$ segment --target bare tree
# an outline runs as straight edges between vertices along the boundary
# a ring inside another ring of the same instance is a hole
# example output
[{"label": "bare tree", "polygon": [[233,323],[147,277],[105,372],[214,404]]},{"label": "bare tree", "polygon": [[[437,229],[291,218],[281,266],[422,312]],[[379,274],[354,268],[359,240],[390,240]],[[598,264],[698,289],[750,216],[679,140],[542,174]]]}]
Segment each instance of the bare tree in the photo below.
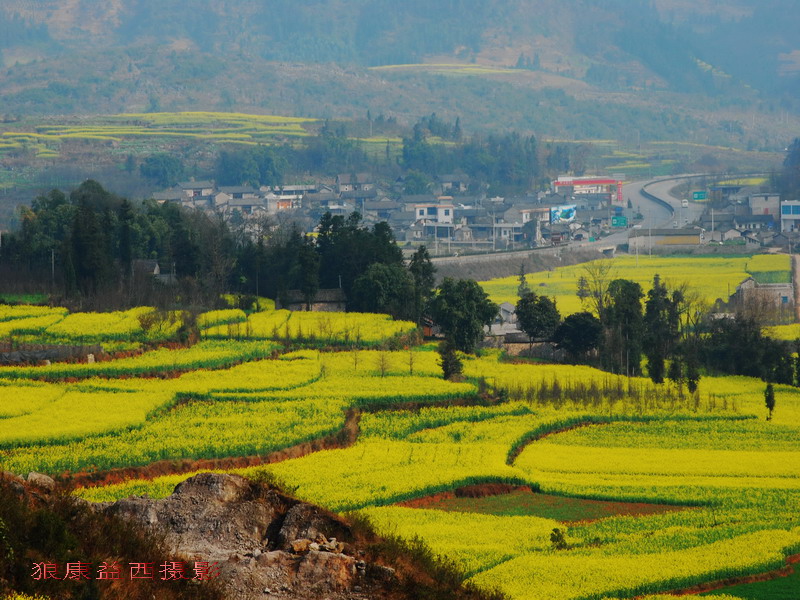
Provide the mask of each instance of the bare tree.
[{"label": "bare tree", "polygon": [[388,354],[385,350],[381,350],[378,355],[377,364],[378,369],[380,373],[381,377],[385,377],[386,373],[389,368],[389,358]]},{"label": "bare tree", "polygon": [[608,289],[611,280],[612,270],[612,262],[609,260],[597,260],[586,264],[583,269],[585,282],[585,290],[581,295],[585,295],[585,300],[590,308],[603,322],[610,302],[610,297]]}]

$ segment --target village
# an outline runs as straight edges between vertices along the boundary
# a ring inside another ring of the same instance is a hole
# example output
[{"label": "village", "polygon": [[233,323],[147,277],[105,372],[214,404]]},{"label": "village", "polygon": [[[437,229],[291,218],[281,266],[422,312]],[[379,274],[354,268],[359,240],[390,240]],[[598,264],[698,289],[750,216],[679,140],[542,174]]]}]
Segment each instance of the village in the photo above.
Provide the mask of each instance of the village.
[{"label": "village", "polygon": [[[628,231],[627,241],[630,252],[697,247],[712,244],[755,249],[762,247],[787,247],[800,227],[800,200],[781,200],[779,194],[762,192],[739,185],[709,185],[709,192],[694,192],[707,204],[693,204],[696,208],[665,224],[648,223],[641,207],[623,195],[623,181],[602,177],[562,177],[552,182],[549,190],[508,197],[492,196],[475,191],[468,176],[460,174],[438,176],[433,192],[426,194],[404,194],[402,177],[388,186],[366,173],[340,174],[330,181],[270,186],[218,186],[212,181],[186,181],[152,195],[158,203],[171,202],[221,216],[232,225],[243,225],[246,231],[257,231],[254,225],[267,217],[294,221],[312,228],[324,213],[345,216],[357,211],[366,225],[387,221],[398,243],[410,248],[424,243],[433,255],[458,255],[468,253],[519,250],[577,242],[594,242],[611,234]],[[693,211],[700,219],[689,219]]]}]

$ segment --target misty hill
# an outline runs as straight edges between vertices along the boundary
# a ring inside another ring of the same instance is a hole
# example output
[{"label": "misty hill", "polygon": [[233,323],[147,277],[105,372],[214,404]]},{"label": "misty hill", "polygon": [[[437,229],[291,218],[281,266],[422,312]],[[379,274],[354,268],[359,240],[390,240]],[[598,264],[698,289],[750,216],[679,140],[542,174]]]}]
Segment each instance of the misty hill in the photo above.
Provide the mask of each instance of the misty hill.
[{"label": "misty hill", "polygon": [[[361,116],[369,109],[416,117],[436,109],[445,114],[464,114],[469,122],[529,128],[542,126],[523,114],[532,106],[546,110],[576,99],[638,107],[652,120],[664,105],[687,104],[691,110],[754,107],[763,112],[791,108],[800,89],[800,45],[796,38],[800,17],[793,0],[657,0],[651,3],[626,0],[268,0],[195,0],[190,3],[149,0],[18,0],[0,5],[0,57],[6,68],[1,96],[5,113],[29,114],[206,108],[293,112],[325,116]],[[483,71],[454,70],[369,68],[419,63],[481,66]],[[551,127],[550,134],[594,135],[603,133],[578,125]],[[570,100],[542,96],[544,89],[566,91]],[[504,108],[480,105],[510,103]]]}]

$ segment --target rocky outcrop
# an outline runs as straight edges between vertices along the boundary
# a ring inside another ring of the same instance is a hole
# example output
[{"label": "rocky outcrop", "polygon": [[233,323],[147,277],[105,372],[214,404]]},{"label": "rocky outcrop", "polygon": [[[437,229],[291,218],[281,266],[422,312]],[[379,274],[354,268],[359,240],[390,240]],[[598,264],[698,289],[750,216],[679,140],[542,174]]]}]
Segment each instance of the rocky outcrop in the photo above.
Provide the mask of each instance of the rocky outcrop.
[{"label": "rocky outcrop", "polygon": [[191,478],[178,485],[172,495],[166,499],[130,498],[97,506],[99,511],[136,522],[165,535],[176,555],[186,560],[216,562],[226,597],[238,600],[262,599],[271,597],[302,600],[324,598],[335,600],[391,597],[398,583],[392,569],[365,562],[348,524],[319,508],[288,497],[274,490],[234,475],[204,473]]},{"label": "rocky outcrop", "polygon": [[36,347],[23,347],[19,349],[0,349],[0,365],[41,364],[47,361],[64,361],[76,359],[81,359],[89,355],[95,356],[103,352],[100,345],[86,346],[47,346],[39,345]]},{"label": "rocky outcrop", "polygon": [[43,490],[50,492],[54,491],[56,485],[54,480],[50,476],[35,472],[30,472],[28,475],[26,480],[28,484]]}]

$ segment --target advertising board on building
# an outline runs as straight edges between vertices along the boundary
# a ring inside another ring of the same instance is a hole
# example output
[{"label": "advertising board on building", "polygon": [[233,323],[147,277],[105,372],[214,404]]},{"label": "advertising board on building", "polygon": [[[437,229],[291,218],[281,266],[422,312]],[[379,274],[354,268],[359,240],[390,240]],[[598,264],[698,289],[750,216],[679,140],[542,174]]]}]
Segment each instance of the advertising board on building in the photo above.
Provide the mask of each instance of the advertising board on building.
[{"label": "advertising board on building", "polygon": [[559,206],[555,206],[550,209],[550,224],[563,223],[568,223],[574,221],[576,217],[576,213],[577,205],[563,205]]}]

